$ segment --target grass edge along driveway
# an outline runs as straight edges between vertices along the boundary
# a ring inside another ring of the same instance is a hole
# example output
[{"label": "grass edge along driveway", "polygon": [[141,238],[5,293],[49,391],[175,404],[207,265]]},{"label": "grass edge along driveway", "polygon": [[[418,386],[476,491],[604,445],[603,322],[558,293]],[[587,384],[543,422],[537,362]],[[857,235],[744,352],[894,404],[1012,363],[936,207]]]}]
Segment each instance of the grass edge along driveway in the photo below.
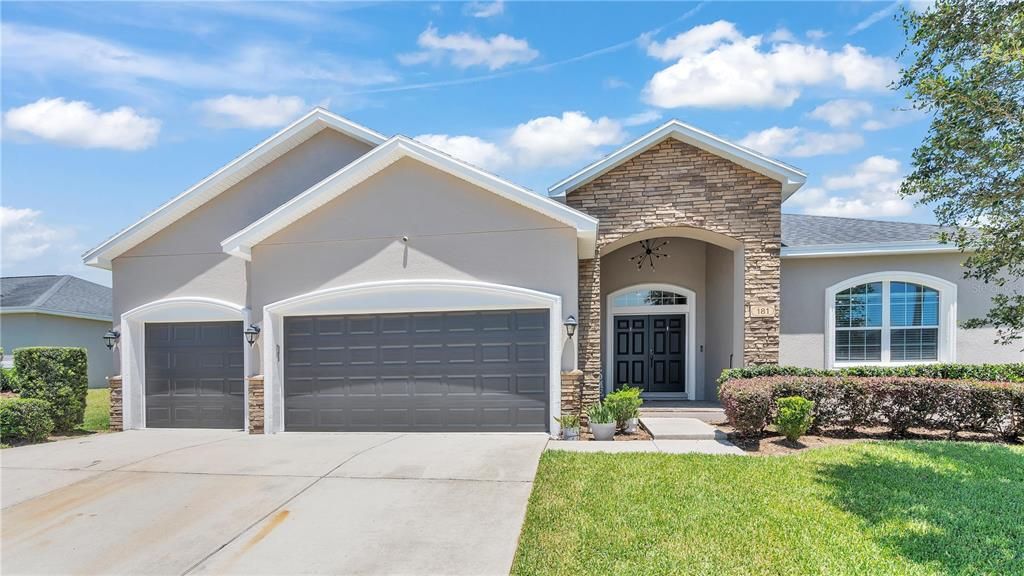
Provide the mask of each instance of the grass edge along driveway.
[{"label": "grass edge along driveway", "polygon": [[786,457],[544,452],[537,474],[512,575],[647,574],[1024,574],[1024,447],[953,442],[871,442],[820,449]]}]

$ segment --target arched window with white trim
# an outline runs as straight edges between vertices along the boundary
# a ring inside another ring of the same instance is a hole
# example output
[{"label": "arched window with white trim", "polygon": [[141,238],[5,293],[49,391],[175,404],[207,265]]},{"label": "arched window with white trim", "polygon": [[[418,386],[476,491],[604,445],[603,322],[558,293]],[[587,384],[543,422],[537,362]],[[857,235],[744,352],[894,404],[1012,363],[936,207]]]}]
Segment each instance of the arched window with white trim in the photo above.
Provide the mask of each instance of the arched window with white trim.
[{"label": "arched window with white trim", "polygon": [[952,362],[955,358],[956,311],[956,285],[940,278],[911,272],[885,272],[859,276],[834,285],[827,290],[826,333],[829,367],[874,364],[906,364],[936,362]]}]

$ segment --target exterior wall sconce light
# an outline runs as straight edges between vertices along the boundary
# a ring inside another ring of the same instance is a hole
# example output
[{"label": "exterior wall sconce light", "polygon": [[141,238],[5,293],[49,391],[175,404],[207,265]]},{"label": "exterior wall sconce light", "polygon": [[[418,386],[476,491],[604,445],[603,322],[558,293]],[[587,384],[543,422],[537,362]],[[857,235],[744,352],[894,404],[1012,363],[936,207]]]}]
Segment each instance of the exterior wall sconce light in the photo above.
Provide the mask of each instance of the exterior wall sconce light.
[{"label": "exterior wall sconce light", "polygon": [[120,337],[120,333],[116,331],[112,330],[108,330],[103,337],[106,347],[111,351],[119,337]]},{"label": "exterior wall sconce light", "polygon": [[570,315],[566,320],[564,324],[568,338],[572,339],[576,330],[578,323],[574,316]]},{"label": "exterior wall sconce light", "polygon": [[261,329],[254,325],[250,324],[249,327],[244,330],[244,334],[246,342],[251,346],[256,342],[261,331]]}]

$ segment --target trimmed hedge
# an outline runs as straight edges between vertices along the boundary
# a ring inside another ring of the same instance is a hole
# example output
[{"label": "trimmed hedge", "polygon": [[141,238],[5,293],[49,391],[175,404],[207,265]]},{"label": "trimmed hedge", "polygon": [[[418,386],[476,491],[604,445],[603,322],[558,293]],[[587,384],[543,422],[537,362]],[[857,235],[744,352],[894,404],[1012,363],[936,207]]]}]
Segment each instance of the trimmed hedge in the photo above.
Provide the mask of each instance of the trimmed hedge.
[{"label": "trimmed hedge", "polygon": [[729,380],[776,376],[852,376],[875,377],[916,377],[959,380],[976,380],[1006,382],[1024,382],[1024,362],[1014,364],[925,364],[887,367],[875,366],[862,366],[828,370],[804,368],[795,366],[763,365],[723,370],[717,382],[720,385]]},{"label": "trimmed hedge", "polygon": [[887,426],[893,435],[903,435],[912,427],[950,430],[951,434],[966,430],[991,433],[1006,439],[1024,436],[1024,383],[960,380],[919,377],[869,377],[840,375],[789,376],[788,375],[726,380],[719,388],[719,396],[730,424],[742,435],[758,435],[775,419],[778,398],[798,395],[814,402],[814,427],[819,428],[844,428],[849,430],[866,425]]},{"label": "trimmed hedge", "polygon": [[21,398],[37,398],[48,402],[55,431],[61,433],[68,433],[83,422],[88,385],[86,349],[81,348],[37,347],[15,349],[14,358]]},{"label": "trimmed hedge", "polygon": [[15,398],[0,399],[0,440],[7,442],[15,441],[38,442],[46,440],[54,428],[54,424],[49,414],[50,406],[46,401],[37,399]]},{"label": "trimmed hedge", "polygon": [[5,392],[18,392],[17,377],[16,371],[12,368],[0,368],[0,391]]}]

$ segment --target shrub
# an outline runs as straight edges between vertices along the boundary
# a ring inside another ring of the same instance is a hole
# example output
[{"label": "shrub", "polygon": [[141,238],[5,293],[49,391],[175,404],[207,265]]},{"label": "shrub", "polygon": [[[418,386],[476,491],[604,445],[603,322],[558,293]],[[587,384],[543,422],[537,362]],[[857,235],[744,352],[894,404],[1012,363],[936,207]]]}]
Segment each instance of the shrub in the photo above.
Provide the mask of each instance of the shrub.
[{"label": "shrub", "polygon": [[881,366],[865,366],[826,370],[779,365],[759,365],[741,368],[724,369],[718,380],[719,385],[729,380],[776,376],[852,376],[875,377],[922,377],[939,379],[996,381],[1009,382],[1024,382],[1024,362],[1013,364],[927,364],[885,367]]},{"label": "shrub", "polygon": [[816,403],[800,396],[787,396],[777,400],[778,410],[775,420],[776,429],[792,442],[796,441],[807,432],[813,421],[812,411]]},{"label": "shrub", "polygon": [[1024,384],[1009,382],[984,382],[916,377],[871,377],[826,375],[822,376],[777,376],[727,380],[720,387],[720,398],[730,423],[740,434],[760,433],[766,423],[778,423],[778,399],[790,396],[801,396],[815,403],[812,412],[815,426],[853,428],[868,424],[887,426],[893,436],[904,435],[910,427],[948,429],[953,435],[962,430],[969,430],[992,433],[1008,439],[1024,435]]},{"label": "shrub", "polygon": [[624,386],[624,387],[607,395],[604,400],[604,404],[613,412],[616,423],[620,428],[625,426],[627,420],[638,417],[638,412],[644,401],[640,397],[641,389],[634,387]]},{"label": "shrub", "polygon": [[772,386],[766,382],[749,381],[728,381],[719,388],[719,396],[728,420],[740,435],[749,436],[761,434],[768,422],[772,400]]},{"label": "shrub", "polygon": [[605,424],[615,422],[615,415],[609,407],[601,402],[597,402],[589,407],[586,411],[588,418],[588,422],[596,424]]},{"label": "shrub", "polygon": [[67,433],[83,422],[86,397],[88,389],[87,364],[87,355],[85,350],[81,348],[36,347],[15,349],[15,368],[17,372],[21,397],[26,398],[36,398],[47,401],[50,406],[50,414],[56,432]]},{"label": "shrub", "polygon": [[50,406],[46,401],[37,399],[15,398],[0,399],[0,440],[6,442],[15,441],[38,442],[45,440],[53,430],[54,424],[49,414]]},{"label": "shrub", "polygon": [[14,368],[0,368],[0,391],[5,392],[18,392],[17,374]]}]

